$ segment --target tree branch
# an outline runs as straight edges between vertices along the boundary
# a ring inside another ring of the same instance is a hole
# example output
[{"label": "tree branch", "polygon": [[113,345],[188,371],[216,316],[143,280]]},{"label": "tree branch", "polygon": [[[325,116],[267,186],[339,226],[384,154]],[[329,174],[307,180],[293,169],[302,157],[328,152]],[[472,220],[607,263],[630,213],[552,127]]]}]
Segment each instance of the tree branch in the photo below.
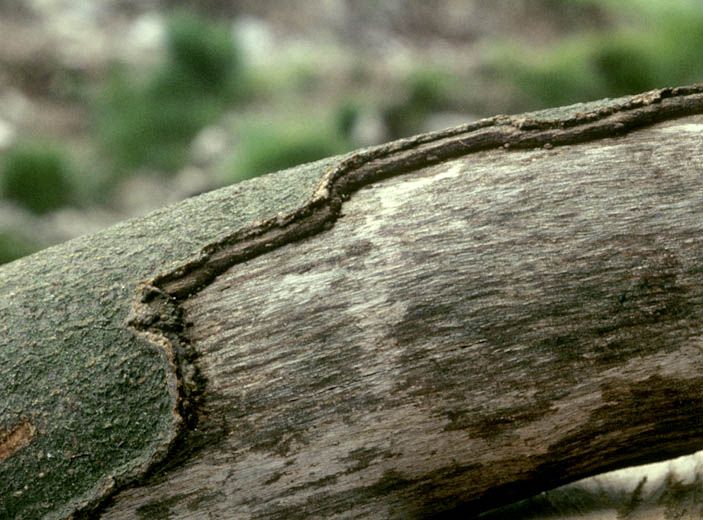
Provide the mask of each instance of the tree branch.
[{"label": "tree branch", "polygon": [[18,517],[62,517],[103,507],[104,518],[221,516],[262,518],[313,517],[424,518],[449,512],[474,513],[560,484],[617,467],[685,454],[701,448],[701,348],[702,169],[703,87],[685,87],[513,117],[502,116],[300,167],[214,192],[2,267],[0,271],[0,407],[0,512]]}]

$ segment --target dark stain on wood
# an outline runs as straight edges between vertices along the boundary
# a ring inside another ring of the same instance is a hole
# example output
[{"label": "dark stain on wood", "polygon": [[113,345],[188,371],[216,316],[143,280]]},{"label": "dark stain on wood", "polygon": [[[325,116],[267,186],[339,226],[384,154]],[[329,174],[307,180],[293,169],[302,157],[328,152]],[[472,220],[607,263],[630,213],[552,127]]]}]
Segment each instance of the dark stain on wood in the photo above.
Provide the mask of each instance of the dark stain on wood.
[{"label": "dark stain on wood", "polygon": [[222,500],[225,496],[221,490],[212,491],[204,490],[200,490],[195,496],[186,502],[186,508],[190,511],[199,511],[211,504],[214,504]]},{"label": "dark stain on wood", "polygon": [[170,520],[173,509],[180,506],[180,504],[189,498],[190,494],[175,494],[162,499],[154,500],[137,508],[136,512],[137,516],[140,520]]},{"label": "dark stain on wood", "polygon": [[372,446],[353,449],[342,461],[351,463],[352,465],[345,470],[345,474],[354,473],[366,469],[373,463],[379,460],[392,458],[396,455],[392,451],[379,448],[379,447]]},{"label": "dark stain on wood", "polygon": [[419,520],[431,517],[438,507],[444,510],[455,508],[457,504],[455,493],[461,486],[460,481],[467,471],[476,471],[481,465],[463,465],[457,464],[418,478],[412,478],[395,469],[387,470],[374,482],[349,491],[326,493],[322,491],[310,497],[303,503],[295,506],[273,505],[262,510],[251,517],[257,519],[286,520],[290,519],[301,520],[316,517],[332,517],[342,515],[360,500],[369,501],[381,501],[385,499],[391,518],[415,519]]},{"label": "dark stain on wood", "polygon": [[465,431],[475,438],[481,438],[489,440],[501,435],[511,435],[517,428],[545,418],[554,410],[553,399],[544,397],[538,395],[532,398],[527,398],[518,405],[510,406],[502,406],[498,405],[489,410],[482,410],[478,413],[474,410],[470,412],[463,410],[447,410],[446,414],[448,421],[443,431]]},{"label": "dark stain on wood", "polygon": [[[611,468],[648,463],[684,452],[692,452],[703,448],[703,421],[691,421],[692,417],[703,416],[703,377],[688,379],[669,378],[658,375],[653,375],[636,383],[623,379],[614,378],[601,385],[603,405],[590,413],[587,426],[549,446],[549,461],[542,464],[541,471],[557,474],[568,466],[570,472],[583,477],[591,475],[605,466]],[[637,439],[631,448],[612,442],[615,436],[621,437],[624,433],[627,438]],[[664,415],[660,412],[667,407],[671,412]]]},{"label": "dark stain on wood", "polygon": [[219,444],[226,436],[229,433],[224,425],[219,421],[209,418],[207,421],[201,418],[200,428],[191,432],[187,438],[183,437],[176,439],[177,445],[174,450],[173,456],[159,464],[153,466],[149,472],[145,474],[142,481],[144,485],[154,485],[167,481],[171,470],[183,465],[189,460],[195,457],[204,450],[211,447]]},{"label": "dark stain on wood", "polygon": [[275,483],[280,480],[280,478],[285,474],[282,472],[275,472],[268,478],[264,481],[264,485],[267,485]]}]

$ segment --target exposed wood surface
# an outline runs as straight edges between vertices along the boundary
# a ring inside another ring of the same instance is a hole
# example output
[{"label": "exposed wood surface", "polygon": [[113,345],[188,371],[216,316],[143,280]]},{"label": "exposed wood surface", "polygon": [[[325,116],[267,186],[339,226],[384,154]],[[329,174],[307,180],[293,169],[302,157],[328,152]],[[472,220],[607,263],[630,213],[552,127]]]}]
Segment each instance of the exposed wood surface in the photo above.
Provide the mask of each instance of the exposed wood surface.
[{"label": "exposed wood surface", "polygon": [[703,118],[690,116],[613,139],[546,150],[482,152],[367,186],[351,196],[333,229],[237,265],[184,303],[191,343],[201,354],[200,365],[209,384],[198,432],[207,443],[193,458],[147,485],[118,494],[105,519],[158,514],[171,518],[229,517],[256,518],[425,518],[458,508],[473,511],[614,467],[670,457],[703,448],[702,260],[703,256]]},{"label": "exposed wood surface", "polygon": [[104,518],[421,518],[475,512],[610,468],[671,457],[703,447],[701,432],[701,274],[702,130],[703,86],[693,86],[509,117],[502,116],[321,161],[208,194],[10,264],[0,270],[0,518],[60,518],[101,513]]}]

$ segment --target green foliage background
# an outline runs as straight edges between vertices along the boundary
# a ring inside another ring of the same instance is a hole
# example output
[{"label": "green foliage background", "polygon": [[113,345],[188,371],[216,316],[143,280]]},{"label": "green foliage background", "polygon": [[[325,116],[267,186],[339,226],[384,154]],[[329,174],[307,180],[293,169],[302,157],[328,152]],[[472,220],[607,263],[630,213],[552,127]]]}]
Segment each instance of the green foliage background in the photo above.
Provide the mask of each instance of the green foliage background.
[{"label": "green foliage background", "polygon": [[498,77],[511,83],[534,109],[608,97],[615,97],[662,87],[694,83],[703,81],[703,2],[690,0],[571,0],[575,2],[594,4],[605,8],[617,22],[614,29],[578,35],[549,48],[527,51],[509,43],[496,50],[494,64],[499,73]]},{"label": "green foliage background", "polygon": [[244,86],[243,69],[240,57],[226,26],[187,13],[177,13],[170,21],[167,34],[167,56],[165,62],[145,78],[136,78],[122,67],[116,67],[96,102],[95,123],[101,146],[117,174],[126,175],[138,168],[152,168],[162,172],[174,172],[186,162],[188,146],[199,130],[217,119],[228,106],[234,104],[242,94]]},{"label": "green foliage background", "polygon": [[67,205],[75,201],[75,195],[73,185],[75,174],[63,150],[55,145],[34,142],[18,144],[7,152],[2,159],[2,168],[0,176],[0,194],[24,206],[33,212],[39,214],[45,213]]}]

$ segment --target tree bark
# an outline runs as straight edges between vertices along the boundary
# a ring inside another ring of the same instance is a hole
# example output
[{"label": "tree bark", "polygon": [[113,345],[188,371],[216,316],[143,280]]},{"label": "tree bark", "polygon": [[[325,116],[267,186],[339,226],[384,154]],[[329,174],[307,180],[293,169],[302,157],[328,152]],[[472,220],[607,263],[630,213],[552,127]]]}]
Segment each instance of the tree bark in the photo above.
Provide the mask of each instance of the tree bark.
[{"label": "tree bark", "polygon": [[57,518],[99,512],[103,518],[428,518],[460,513],[470,515],[606,470],[669,458],[703,448],[703,282],[703,86],[670,89],[513,117],[501,116],[303,166],[214,192],[2,267],[0,280],[0,517]]}]

